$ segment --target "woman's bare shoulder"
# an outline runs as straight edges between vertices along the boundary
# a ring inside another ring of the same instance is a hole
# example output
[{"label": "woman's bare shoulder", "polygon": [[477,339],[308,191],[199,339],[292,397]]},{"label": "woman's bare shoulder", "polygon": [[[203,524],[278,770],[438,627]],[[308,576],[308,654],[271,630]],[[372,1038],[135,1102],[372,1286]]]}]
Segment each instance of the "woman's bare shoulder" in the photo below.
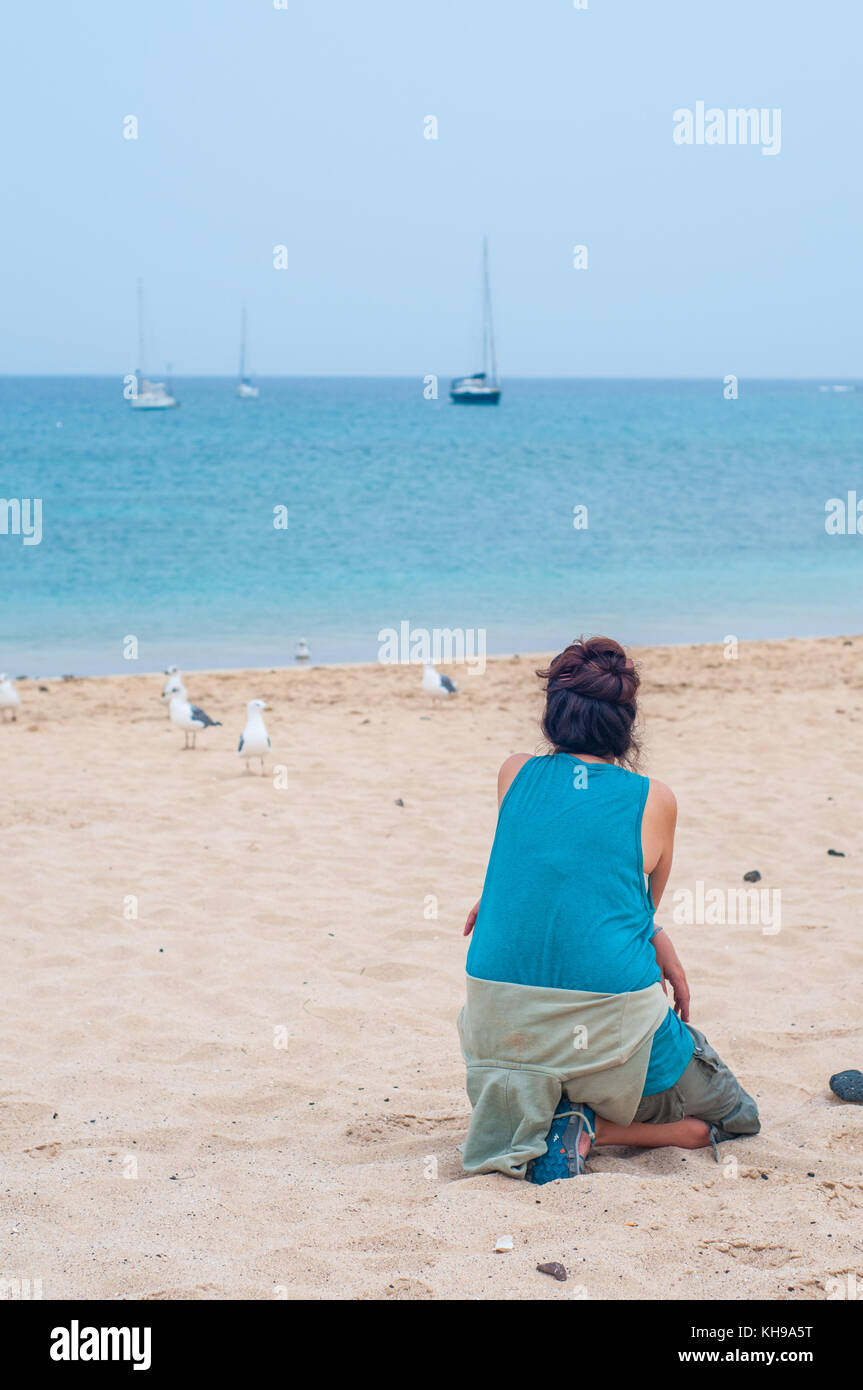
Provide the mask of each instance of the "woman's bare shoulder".
[{"label": "woman's bare shoulder", "polygon": [[500,770],[500,774],[509,771],[515,773],[528,761],[536,755],[528,753],[515,753],[507,757],[501,765]]},{"label": "woman's bare shoulder", "polygon": [[657,779],[650,778],[647,802],[647,806],[658,815],[672,820],[676,817],[677,809],[677,800],[675,794],[669,786]]},{"label": "woman's bare shoulder", "polygon": [[498,775],[498,800],[501,801],[518,773],[525,764],[533,758],[534,754],[522,753],[516,753],[507,757],[501,765]]}]

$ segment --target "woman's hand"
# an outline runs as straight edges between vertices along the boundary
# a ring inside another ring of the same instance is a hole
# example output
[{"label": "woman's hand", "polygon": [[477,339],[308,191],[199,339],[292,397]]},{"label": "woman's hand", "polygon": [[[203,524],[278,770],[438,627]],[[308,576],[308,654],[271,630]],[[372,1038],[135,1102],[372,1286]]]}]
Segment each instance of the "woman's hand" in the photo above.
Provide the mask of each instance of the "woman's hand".
[{"label": "woman's hand", "polygon": [[654,937],[652,942],[661,973],[661,983],[667,995],[667,983],[671,985],[674,1003],[674,1009],[684,1023],[689,1021],[690,992],[685,972],[672,943],[664,929]]},{"label": "woman's hand", "polygon": [[469,912],[462,934],[466,937],[470,935],[475,925],[480,904],[480,899]]}]

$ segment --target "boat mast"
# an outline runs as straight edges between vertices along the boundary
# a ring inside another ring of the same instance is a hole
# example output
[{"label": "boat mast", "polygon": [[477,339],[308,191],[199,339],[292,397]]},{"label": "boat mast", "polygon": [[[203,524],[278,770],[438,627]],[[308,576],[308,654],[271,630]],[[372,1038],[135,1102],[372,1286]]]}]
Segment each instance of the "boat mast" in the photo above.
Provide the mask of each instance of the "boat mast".
[{"label": "boat mast", "polygon": [[494,329],[488,269],[488,239],[484,236],[483,241],[484,306],[484,343],[483,366],[485,371],[487,366],[486,356],[488,352],[491,384],[496,387],[498,383],[497,378],[497,367],[494,336]]},{"label": "boat mast", "polygon": [[144,342],[143,319],[143,289],[142,280],[139,276],[137,283],[137,304],[138,326],[138,360],[137,373],[139,388],[144,375]]}]

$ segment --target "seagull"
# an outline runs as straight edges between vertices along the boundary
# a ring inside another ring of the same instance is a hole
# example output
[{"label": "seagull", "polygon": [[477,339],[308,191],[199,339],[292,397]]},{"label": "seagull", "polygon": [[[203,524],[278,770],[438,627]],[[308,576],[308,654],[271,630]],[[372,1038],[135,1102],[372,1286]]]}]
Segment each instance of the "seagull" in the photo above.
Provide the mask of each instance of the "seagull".
[{"label": "seagull", "polygon": [[[185,739],[184,748],[195,748],[195,738],[198,730],[210,726],[221,726],[221,721],[214,721],[199,707],[191,704],[187,701],[184,691],[177,690],[171,697],[169,711],[171,720],[185,732]],[[191,745],[189,741],[190,732],[192,736]]]},{"label": "seagull", "polygon": [[270,740],[260,711],[273,709],[271,705],[259,698],[247,702],[247,722],[238,744],[237,754],[245,759],[247,772],[249,768],[250,757],[259,757],[261,762],[261,775],[264,775],[265,768],[264,763],[265,754],[270,749]]},{"label": "seagull", "polygon": [[10,710],[12,722],[18,717],[16,712],[20,705],[20,698],[11,679],[4,673],[0,673],[0,711],[2,711],[2,720],[6,723],[6,709]]},{"label": "seagull", "polygon": [[310,657],[310,651],[308,645],[307,639],[301,638],[297,643],[295,647],[295,660],[299,662],[309,661]]},{"label": "seagull", "polygon": [[424,668],[421,686],[425,692],[436,696],[448,697],[457,693],[457,688],[453,681],[447,676],[438,672],[432,664],[427,663]]}]

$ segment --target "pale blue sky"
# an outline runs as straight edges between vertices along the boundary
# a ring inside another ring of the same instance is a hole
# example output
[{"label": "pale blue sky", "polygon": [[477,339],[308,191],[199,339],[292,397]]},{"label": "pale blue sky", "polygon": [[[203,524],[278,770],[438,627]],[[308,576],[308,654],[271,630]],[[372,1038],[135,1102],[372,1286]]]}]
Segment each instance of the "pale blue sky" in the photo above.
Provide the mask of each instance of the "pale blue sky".
[{"label": "pale blue sky", "polygon": [[[154,372],[170,359],[177,375],[235,372],[240,302],[248,302],[251,368],[259,374],[447,375],[475,369],[480,235],[489,231],[501,375],[863,376],[859,76],[863,13],[859,0],[728,0],[720,6],[685,0],[591,0],[585,12],[565,0],[291,0],[282,12],[269,0],[150,0],[145,4],[42,0],[6,10],[0,91],[3,188],[0,372],[123,373],[134,366],[136,276],[146,281]],[[782,108],[782,151],[774,158],[755,148],[675,146],[671,113],[700,99],[709,106]],[[588,244],[589,271],[572,270],[572,244]],[[289,246],[289,270],[272,269],[272,247]],[[140,139],[122,139],[123,117],[138,115]],[[439,120],[439,140],[423,139],[423,117]]]}]

